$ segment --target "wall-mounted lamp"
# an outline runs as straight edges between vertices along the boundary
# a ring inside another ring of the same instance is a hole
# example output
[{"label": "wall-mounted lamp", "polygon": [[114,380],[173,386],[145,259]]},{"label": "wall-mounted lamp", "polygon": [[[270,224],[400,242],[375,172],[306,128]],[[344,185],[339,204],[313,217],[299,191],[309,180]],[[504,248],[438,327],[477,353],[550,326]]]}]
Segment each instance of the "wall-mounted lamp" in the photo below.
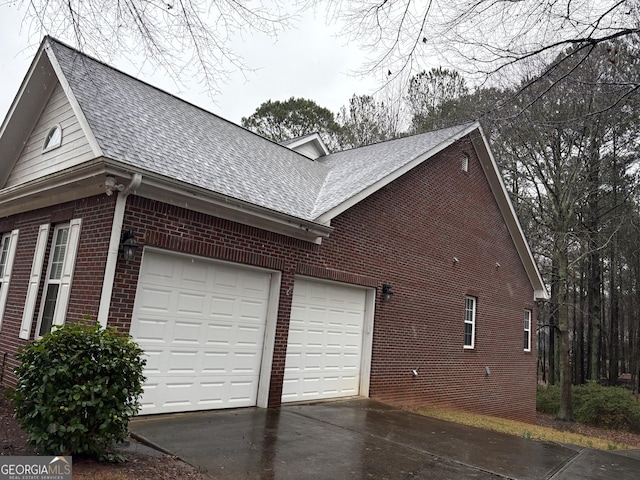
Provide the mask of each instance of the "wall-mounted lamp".
[{"label": "wall-mounted lamp", "polygon": [[453,263],[455,266],[458,262],[459,264],[459,259],[457,257],[453,257]]},{"label": "wall-mounted lamp", "polygon": [[134,259],[136,250],[138,248],[138,244],[135,240],[134,234],[132,230],[124,231],[121,238],[121,251],[123,252],[123,256],[125,260],[129,261]]},{"label": "wall-mounted lamp", "polygon": [[485,366],[485,377],[489,376],[491,372],[490,371],[490,370],[489,366]]},{"label": "wall-mounted lamp", "polygon": [[382,289],[382,297],[385,302],[390,302],[394,294],[392,285],[390,284],[383,284]]}]

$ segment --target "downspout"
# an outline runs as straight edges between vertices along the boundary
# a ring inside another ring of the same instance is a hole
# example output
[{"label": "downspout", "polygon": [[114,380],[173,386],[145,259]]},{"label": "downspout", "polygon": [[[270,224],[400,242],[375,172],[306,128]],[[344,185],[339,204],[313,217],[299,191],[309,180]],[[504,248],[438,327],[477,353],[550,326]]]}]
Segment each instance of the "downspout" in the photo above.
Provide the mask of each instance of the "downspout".
[{"label": "downspout", "polygon": [[116,185],[114,179],[108,179],[105,183],[106,191],[107,195],[111,195],[115,189],[119,191],[116,201],[113,218],[112,228],[107,258],[99,308],[98,313],[98,322],[104,329],[107,325],[116,269],[125,211],[126,201],[129,194],[140,186],[142,179],[142,175],[136,172],[127,187],[121,184]]}]

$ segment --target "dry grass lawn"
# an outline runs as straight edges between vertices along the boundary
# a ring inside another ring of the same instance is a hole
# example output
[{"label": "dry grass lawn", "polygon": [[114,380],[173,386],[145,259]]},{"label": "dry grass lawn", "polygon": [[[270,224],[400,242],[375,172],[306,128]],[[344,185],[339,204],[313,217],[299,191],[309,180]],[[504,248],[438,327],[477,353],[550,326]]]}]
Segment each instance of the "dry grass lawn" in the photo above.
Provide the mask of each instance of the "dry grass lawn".
[{"label": "dry grass lawn", "polygon": [[494,417],[458,411],[436,408],[418,408],[411,411],[422,415],[456,423],[518,436],[531,439],[576,445],[582,447],[604,450],[627,450],[635,447],[615,440],[600,438],[563,430]]}]

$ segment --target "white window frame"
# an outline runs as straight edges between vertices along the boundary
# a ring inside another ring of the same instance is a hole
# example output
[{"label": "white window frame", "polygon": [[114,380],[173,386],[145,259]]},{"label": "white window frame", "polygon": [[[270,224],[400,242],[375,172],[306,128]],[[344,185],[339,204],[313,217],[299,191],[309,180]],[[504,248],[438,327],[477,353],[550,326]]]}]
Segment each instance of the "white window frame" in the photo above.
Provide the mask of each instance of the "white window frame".
[{"label": "white window frame", "polygon": [[61,126],[58,124],[51,127],[48,131],[44,141],[42,149],[43,153],[53,150],[61,146],[62,140],[62,134],[63,134]]},{"label": "white window frame", "polygon": [[531,352],[531,323],[532,311],[528,309],[524,309],[524,340],[526,341],[526,345],[524,345],[524,352]]},{"label": "white window frame", "polygon": [[19,230],[17,229],[3,235],[0,241],[0,263],[0,277],[0,331],[1,329],[7,300],[14,260],[16,253]]},{"label": "white window frame", "polygon": [[[49,260],[40,302],[40,310],[35,335],[36,339],[42,338],[40,332],[46,307],[46,301],[50,285],[58,285],[58,289],[52,314],[51,327],[64,325],[70,293],[71,282],[75,265],[75,261],[79,242],[81,219],[74,219],[69,223],[57,225],[54,228],[49,256]],[[65,251],[60,266],[60,274],[59,278],[50,278],[55,256],[55,250],[58,233],[65,228],[68,229]]]},{"label": "white window frame", "polygon": [[[475,347],[476,316],[477,304],[477,298],[472,296],[467,295],[465,298],[465,306],[464,325],[465,327],[463,335],[463,349],[474,349]],[[467,325],[471,325],[471,343],[467,344],[466,336],[467,337],[466,331],[467,329]]]}]

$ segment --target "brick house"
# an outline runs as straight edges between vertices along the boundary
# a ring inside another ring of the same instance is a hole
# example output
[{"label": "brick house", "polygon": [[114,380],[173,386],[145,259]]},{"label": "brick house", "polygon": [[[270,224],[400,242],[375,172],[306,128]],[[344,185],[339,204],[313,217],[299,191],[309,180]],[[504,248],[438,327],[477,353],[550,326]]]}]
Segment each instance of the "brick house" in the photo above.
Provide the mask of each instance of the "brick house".
[{"label": "brick house", "polygon": [[3,360],[3,386],[13,385],[16,349],[62,323],[87,317],[130,333],[146,352],[147,362],[142,414],[250,406],[277,406],[283,403],[363,395],[394,404],[436,404],[532,422],[535,412],[535,301],[548,296],[479,124],[469,124],[330,154],[317,134],[278,145],[99,62],[48,37],[43,42],[0,130],[0,355]]}]

